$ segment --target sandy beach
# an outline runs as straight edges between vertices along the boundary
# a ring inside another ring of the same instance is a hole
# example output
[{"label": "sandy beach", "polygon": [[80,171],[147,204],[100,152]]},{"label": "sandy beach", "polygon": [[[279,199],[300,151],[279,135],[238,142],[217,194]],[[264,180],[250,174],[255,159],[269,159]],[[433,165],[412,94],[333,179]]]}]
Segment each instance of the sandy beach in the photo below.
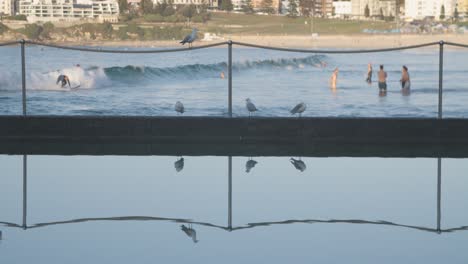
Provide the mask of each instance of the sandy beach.
[{"label": "sandy beach", "polygon": [[[207,41],[203,40],[197,41],[194,45],[205,45],[230,40],[254,44],[272,46],[278,47],[328,49],[369,49],[397,47],[427,43],[433,42],[437,42],[441,40],[460,43],[464,44],[468,44],[468,35],[458,34],[439,34],[437,35],[323,35],[314,37],[310,36],[287,35],[277,36],[231,35],[233,36],[226,36],[217,40]],[[132,41],[108,41],[60,42],[55,44],[93,46],[124,47],[179,47],[178,40],[150,41]]]}]

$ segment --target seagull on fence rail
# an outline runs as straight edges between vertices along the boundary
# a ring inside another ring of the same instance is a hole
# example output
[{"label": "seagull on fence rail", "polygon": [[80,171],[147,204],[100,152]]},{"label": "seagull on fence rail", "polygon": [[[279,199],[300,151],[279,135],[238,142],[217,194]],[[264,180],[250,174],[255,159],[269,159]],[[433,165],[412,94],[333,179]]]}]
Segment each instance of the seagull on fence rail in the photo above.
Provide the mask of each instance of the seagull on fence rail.
[{"label": "seagull on fence rail", "polygon": [[198,29],[194,28],[191,33],[192,34],[190,34],[186,36],[185,37],[180,43],[180,44],[185,45],[183,44],[187,43],[189,44],[189,48],[192,47],[192,43],[196,40],[197,36]]},{"label": "seagull on fence rail", "polygon": [[292,109],[290,111],[291,115],[299,114],[299,117],[301,117],[301,115],[306,109],[306,104],[302,102],[301,102]]},{"label": "seagull on fence rail", "polygon": [[179,114],[177,115],[182,114],[185,112],[184,105],[179,101],[177,101],[175,105],[175,109],[174,107],[175,111]]},{"label": "seagull on fence rail", "polygon": [[246,107],[249,113],[249,117],[250,117],[252,113],[258,111],[258,110],[255,105],[254,105],[250,99],[251,98],[247,98],[246,101]]}]

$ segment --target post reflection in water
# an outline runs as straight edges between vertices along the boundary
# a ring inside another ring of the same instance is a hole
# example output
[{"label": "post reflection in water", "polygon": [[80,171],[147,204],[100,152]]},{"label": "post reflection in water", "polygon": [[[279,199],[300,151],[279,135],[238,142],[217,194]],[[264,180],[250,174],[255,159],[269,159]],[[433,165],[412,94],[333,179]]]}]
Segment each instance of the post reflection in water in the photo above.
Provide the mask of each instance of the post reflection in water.
[{"label": "post reflection in water", "polygon": [[[22,228],[23,230],[50,226],[77,223],[100,221],[161,221],[179,223],[181,229],[194,243],[198,243],[197,232],[193,226],[201,226],[220,229],[227,231],[234,231],[264,226],[283,225],[287,225],[299,223],[340,223],[357,224],[380,225],[392,226],[441,234],[442,233],[448,233],[458,231],[468,230],[468,226],[462,226],[453,228],[441,229],[441,195],[442,197],[441,188],[442,183],[441,172],[442,162],[441,158],[437,158],[437,205],[436,215],[437,223],[435,228],[411,225],[406,225],[388,221],[374,221],[354,219],[331,219],[327,220],[317,219],[304,219],[298,220],[292,219],[281,221],[275,221],[251,223],[237,226],[233,226],[233,208],[232,199],[233,193],[232,156],[228,156],[228,206],[227,217],[228,219],[227,226],[218,225],[207,222],[194,221],[189,219],[146,216],[128,216],[112,217],[90,218],[83,218],[61,221],[38,223],[31,225],[27,225],[27,155],[23,155],[23,196],[22,225],[6,222],[0,222],[2,224],[8,227]],[[301,160],[291,159],[296,162],[301,161],[305,169],[305,165]],[[2,238],[2,233],[0,230],[0,241]]]}]

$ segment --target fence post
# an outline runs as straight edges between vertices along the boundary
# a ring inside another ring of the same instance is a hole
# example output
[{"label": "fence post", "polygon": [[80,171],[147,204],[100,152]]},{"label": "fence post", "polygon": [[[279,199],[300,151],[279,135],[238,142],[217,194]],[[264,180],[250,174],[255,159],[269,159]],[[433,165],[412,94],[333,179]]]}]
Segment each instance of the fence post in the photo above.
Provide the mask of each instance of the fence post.
[{"label": "fence post", "polygon": [[20,39],[21,49],[21,57],[22,77],[22,106],[23,116],[25,116],[27,115],[26,102],[26,76],[25,57],[25,41],[23,38],[21,41]]},{"label": "fence post", "polygon": [[23,216],[22,227],[23,229],[27,229],[27,155],[23,155]]},{"label": "fence post", "polygon": [[437,231],[440,235],[441,231],[441,183],[442,185],[441,178],[441,159],[440,157],[438,158],[437,175],[438,179],[437,184]]},{"label": "fence post", "polygon": [[229,40],[228,43],[228,109],[229,117],[232,117],[232,40]]},{"label": "fence post", "polygon": [[444,42],[443,40],[439,42],[439,92],[438,112],[438,118],[441,119],[442,119],[442,99],[443,91],[442,93],[443,85],[443,56]]}]

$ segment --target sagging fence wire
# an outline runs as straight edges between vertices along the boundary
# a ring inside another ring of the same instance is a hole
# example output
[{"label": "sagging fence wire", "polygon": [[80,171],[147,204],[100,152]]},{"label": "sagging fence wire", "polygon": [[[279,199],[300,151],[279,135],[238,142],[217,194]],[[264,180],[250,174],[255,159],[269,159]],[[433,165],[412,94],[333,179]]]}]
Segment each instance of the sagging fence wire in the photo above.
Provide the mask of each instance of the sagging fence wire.
[{"label": "sagging fence wire", "polygon": [[27,116],[26,91],[26,75],[25,48],[26,44],[67,50],[87,52],[104,53],[133,54],[155,54],[160,53],[183,52],[218,47],[228,45],[228,115],[232,118],[232,49],[233,45],[245,47],[286,52],[324,54],[352,54],[375,53],[388,52],[423,48],[439,45],[439,91],[438,114],[438,118],[442,119],[443,73],[443,65],[444,45],[448,45],[463,48],[468,48],[468,45],[451,42],[440,41],[400,47],[377,49],[343,50],[298,49],[294,48],[286,48],[262,45],[233,41],[228,41],[186,48],[153,49],[137,50],[125,50],[67,46],[40,42],[28,40],[15,41],[0,43],[0,46],[8,46],[21,45],[22,87],[23,116]]}]

